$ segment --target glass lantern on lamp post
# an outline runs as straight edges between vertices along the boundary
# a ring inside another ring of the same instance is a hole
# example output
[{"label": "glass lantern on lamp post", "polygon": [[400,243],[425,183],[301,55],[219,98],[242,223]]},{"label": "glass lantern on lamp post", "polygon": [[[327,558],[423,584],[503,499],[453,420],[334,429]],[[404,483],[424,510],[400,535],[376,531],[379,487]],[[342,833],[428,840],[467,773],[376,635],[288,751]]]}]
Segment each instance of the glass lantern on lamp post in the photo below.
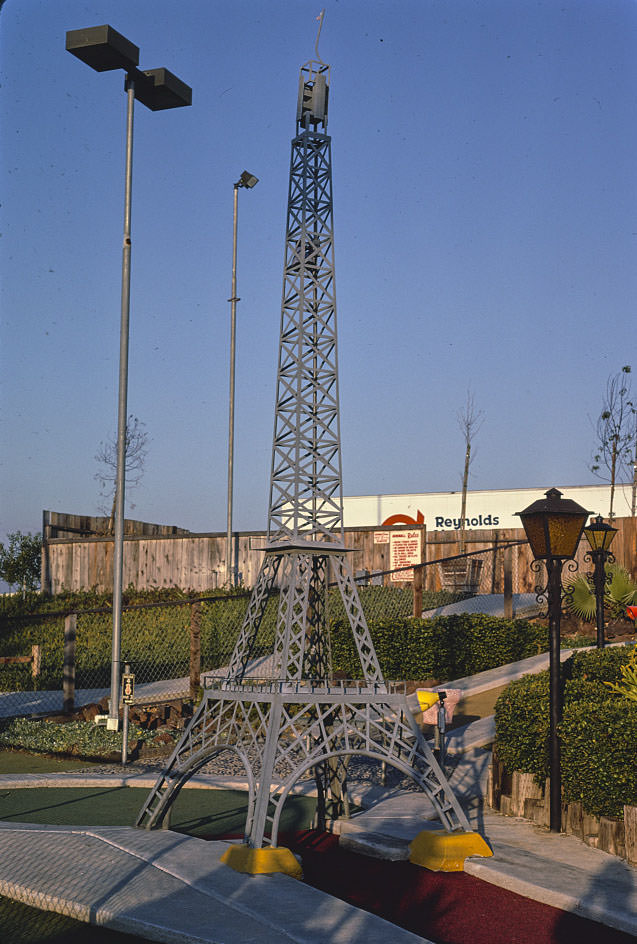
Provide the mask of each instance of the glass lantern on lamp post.
[{"label": "glass lantern on lamp post", "polygon": [[562,715],[560,646],[560,631],[562,596],[562,571],[564,562],[574,558],[589,513],[574,501],[562,498],[562,493],[557,489],[553,488],[546,492],[546,498],[536,501],[519,514],[534,558],[533,569],[539,570],[539,561],[545,561],[548,579],[546,588],[540,590],[538,596],[547,598],[550,642],[549,660],[550,676],[549,690],[550,712],[549,743],[550,791],[550,830],[558,833],[561,828],[561,771],[558,729]]},{"label": "glass lantern on lamp post", "polygon": [[615,560],[609,549],[618,530],[609,525],[604,523],[602,516],[598,514],[584,530],[584,534],[591,549],[585,553],[585,559],[592,561],[594,566],[593,579],[596,601],[597,648],[604,648],[605,643],[604,628],[604,600],[606,580],[605,563]]}]

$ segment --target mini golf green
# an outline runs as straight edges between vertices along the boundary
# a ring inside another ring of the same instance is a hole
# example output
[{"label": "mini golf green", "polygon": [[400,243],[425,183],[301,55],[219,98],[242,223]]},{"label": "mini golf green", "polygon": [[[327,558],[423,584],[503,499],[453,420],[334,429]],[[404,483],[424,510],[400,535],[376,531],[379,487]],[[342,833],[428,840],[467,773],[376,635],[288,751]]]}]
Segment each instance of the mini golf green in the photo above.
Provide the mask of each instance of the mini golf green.
[{"label": "mini golf green", "polygon": [[93,765],[87,760],[43,754],[37,754],[15,750],[0,750],[0,774],[45,773],[82,770],[87,770]]},{"label": "mini golf green", "polygon": [[[146,788],[89,786],[91,787],[43,787],[0,789],[0,820],[8,822],[36,823],[49,825],[132,826],[149,792]],[[210,837],[243,834],[247,810],[247,795],[244,791],[189,788],[184,788],[179,795],[171,812],[170,829],[192,835]],[[283,810],[280,827],[284,832],[308,829],[315,810],[315,798],[296,796],[288,799]]]},{"label": "mini golf green", "polygon": [[[0,789],[0,819],[9,822],[21,822],[51,825],[132,825],[149,791],[145,788],[92,786],[83,788],[63,787]],[[227,834],[242,835],[247,809],[247,795],[242,791],[183,788],[171,813],[171,828],[192,835],[211,837]],[[87,924],[53,912],[43,911],[0,896],[0,940],[18,944],[34,944],[39,941],[53,944],[86,944]],[[308,828],[315,810],[315,800],[310,797],[290,797],[286,803],[281,820],[281,830],[292,832]],[[90,944],[152,944],[147,939],[90,926]],[[53,767],[49,766],[51,758],[41,758],[45,765],[37,768],[37,772],[66,769],[57,763]],[[28,770],[36,773],[32,762]],[[9,772],[3,763],[3,772]]]}]

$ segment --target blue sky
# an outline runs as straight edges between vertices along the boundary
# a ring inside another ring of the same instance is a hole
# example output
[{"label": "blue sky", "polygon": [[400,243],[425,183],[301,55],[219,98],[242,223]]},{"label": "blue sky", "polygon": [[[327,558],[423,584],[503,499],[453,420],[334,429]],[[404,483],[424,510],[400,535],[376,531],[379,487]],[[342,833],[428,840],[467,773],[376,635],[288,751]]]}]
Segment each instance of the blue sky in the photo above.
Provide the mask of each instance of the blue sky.
[{"label": "blue sky", "polygon": [[[332,66],[329,129],[332,138],[344,484],[345,495],[453,490],[460,485],[464,445],[455,419],[470,387],[483,416],[470,483],[476,489],[595,483],[587,467],[607,376],[635,360],[637,272],[637,4],[631,0],[327,0],[319,52]],[[142,485],[129,495],[133,517],[204,531],[225,529],[232,185],[245,167],[261,179],[255,190],[240,193],[239,226],[235,526],[246,529],[265,527],[274,402],[290,140],[294,136],[298,69],[313,53],[321,0],[134,0],[6,0],[0,12],[2,233],[2,428],[0,541],[9,530],[39,531],[42,508],[94,515],[100,505],[94,453],[116,427],[125,120],[123,72],[98,74],[65,51],[66,30],[109,23],[141,48],[140,68],[167,67],[193,87],[193,107],[155,114],[137,104],[135,124],[129,410],[145,423],[151,441]]]}]

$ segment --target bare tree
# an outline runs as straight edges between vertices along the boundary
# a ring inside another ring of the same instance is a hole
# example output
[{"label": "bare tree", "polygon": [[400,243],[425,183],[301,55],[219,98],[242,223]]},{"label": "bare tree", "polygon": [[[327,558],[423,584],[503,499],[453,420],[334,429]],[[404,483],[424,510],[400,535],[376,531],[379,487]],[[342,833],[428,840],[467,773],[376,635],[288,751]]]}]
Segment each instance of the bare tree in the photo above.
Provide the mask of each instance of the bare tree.
[{"label": "bare tree", "polygon": [[599,478],[610,483],[611,488],[610,495],[609,520],[614,517],[614,496],[616,484],[623,475],[633,478],[633,451],[637,434],[636,416],[637,408],[631,396],[631,365],[626,365],[619,371],[608,378],[600,415],[595,425],[596,439],[596,451],[593,455],[590,469]]},{"label": "bare tree", "polygon": [[462,483],[461,523],[460,532],[460,553],[464,553],[465,549],[466,506],[469,472],[471,463],[476,454],[472,455],[472,444],[484,421],[483,411],[476,408],[472,392],[467,390],[466,402],[462,410],[458,411],[456,415],[458,424],[463,436],[465,447],[465,456]]},{"label": "bare tree", "polygon": [[[109,515],[108,533],[112,532],[115,509],[115,498],[117,471],[117,437],[113,437],[100,443],[95,459],[101,467],[94,476],[100,486],[100,497],[103,501],[99,510],[105,515]],[[144,423],[132,414],[128,418],[125,440],[125,459],[126,491],[132,490],[139,485],[143,477],[149,439]]]}]

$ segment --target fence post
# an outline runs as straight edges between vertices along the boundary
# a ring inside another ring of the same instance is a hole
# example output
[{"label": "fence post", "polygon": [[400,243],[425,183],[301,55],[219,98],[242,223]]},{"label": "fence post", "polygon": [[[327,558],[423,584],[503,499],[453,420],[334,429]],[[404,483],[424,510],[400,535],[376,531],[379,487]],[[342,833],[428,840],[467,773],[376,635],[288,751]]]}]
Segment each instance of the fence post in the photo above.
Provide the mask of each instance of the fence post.
[{"label": "fence post", "polygon": [[423,608],[423,584],[424,566],[414,567],[413,592],[413,616],[418,618],[422,616]]},{"label": "fence post", "polygon": [[200,637],[201,615],[201,605],[198,601],[191,605],[190,624],[190,697],[195,698],[200,685],[201,659],[201,642]]},{"label": "fence post", "polygon": [[[418,618],[422,617],[423,607],[424,566],[414,567],[413,586],[413,616]],[[426,529],[423,524],[420,528],[420,550],[421,564],[424,565],[426,558]]]},{"label": "fence post", "polygon": [[75,651],[77,618],[77,614],[73,613],[65,616],[64,635],[63,676],[63,713],[68,714],[73,713],[75,706]]},{"label": "fence post", "polygon": [[512,576],[512,547],[505,547],[503,553],[503,584],[504,606],[504,617],[507,619],[512,619],[514,614],[513,609]]},{"label": "fence post", "polygon": [[32,676],[34,679],[40,675],[41,669],[41,649],[40,645],[32,645]]}]

